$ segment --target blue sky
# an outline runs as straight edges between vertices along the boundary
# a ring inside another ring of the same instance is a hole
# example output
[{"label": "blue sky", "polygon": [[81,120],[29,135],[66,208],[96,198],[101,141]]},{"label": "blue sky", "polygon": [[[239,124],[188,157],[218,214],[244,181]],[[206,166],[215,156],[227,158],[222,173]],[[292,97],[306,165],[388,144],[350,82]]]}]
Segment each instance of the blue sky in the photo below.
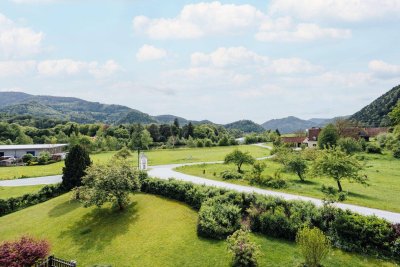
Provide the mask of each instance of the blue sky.
[{"label": "blue sky", "polygon": [[251,119],[259,123],[270,119],[294,115],[302,118],[327,117],[351,114],[400,83],[400,0],[324,0],[224,1],[196,1],[62,0],[1,0],[0,5],[0,90],[64,96],[72,96],[105,103],[126,105],[153,115],[172,114],[195,120],[209,119],[220,124],[242,119]]}]

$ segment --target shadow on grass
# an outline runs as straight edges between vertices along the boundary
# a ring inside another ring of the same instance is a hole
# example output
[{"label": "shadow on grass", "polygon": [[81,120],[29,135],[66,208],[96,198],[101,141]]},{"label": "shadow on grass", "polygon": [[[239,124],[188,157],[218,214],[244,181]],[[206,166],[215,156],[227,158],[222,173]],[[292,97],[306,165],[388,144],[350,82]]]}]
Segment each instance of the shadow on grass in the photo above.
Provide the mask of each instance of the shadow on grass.
[{"label": "shadow on grass", "polygon": [[319,183],[315,181],[309,180],[302,181],[298,179],[297,180],[291,179],[290,182],[294,184],[301,185],[318,185]]},{"label": "shadow on grass", "polygon": [[126,234],[130,224],[135,222],[138,218],[136,202],[133,202],[123,211],[112,209],[110,207],[106,208],[95,208],[90,212],[86,214],[78,221],[71,226],[66,230],[60,233],[59,238],[62,239],[67,237],[71,238],[76,245],[82,251],[94,249],[100,251],[110,244],[112,240],[118,236]]},{"label": "shadow on grass", "polygon": [[361,199],[372,200],[378,200],[378,198],[362,194],[351,192],[349,192],[348,195],[349,197],[353,197]]},{"label": "shadow on grass", "polygon": [[48,215],[51,217],[58,217],[66,214],[74,210],[79,207],[80,207],[80,203],[78,201],[74,200],[66,200],[65,202],[61,203],[49,210]]}]

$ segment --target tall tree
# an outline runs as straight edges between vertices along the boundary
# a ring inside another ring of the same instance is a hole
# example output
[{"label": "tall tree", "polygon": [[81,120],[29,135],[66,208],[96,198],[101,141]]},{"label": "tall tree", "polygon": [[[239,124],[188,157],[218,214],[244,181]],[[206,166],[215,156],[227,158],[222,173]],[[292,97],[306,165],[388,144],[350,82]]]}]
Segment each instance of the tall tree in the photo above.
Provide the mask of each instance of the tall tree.
[{"label": "tall tree", "polygon": [[187,136],[186,138],[190,137],[188,136],[194,137],[194,127],[192,123],[193,122],[189,122],[187,132]]},{"label": "tall tree", "polygon": [[333,124],[329,124],[323,128],[318,137],[318,144],[319,148],[331,147],[336,145],[338,138],[339,140],[339,135],[337,130],[335,126]]},{"label": "tall tree", "polygon": [[341,181],[346,179],[352,182],[356,182],[362,184],[367,185],[367,175],[360,175],[359,172],[363,170],[363,166],[352,156],[347,154],[343,151],[339,147],[327,149],[322,151],[317,158],[313,162],[312,168],[312,172],[315,176],[319,175],[327,177],[332,179],[336,181],[338,189],[341,193],[342,189]]},{"label": "tall tree", "polygon": [[80,145],[75,145],[71,147],[71,148],[65,160],[65,167],[63,167],[62,186],[68,190],[81,185],[82,181],[82,177],[86,174],[87,167],[91,165],[91,161],[88,153],[86,149]]}]

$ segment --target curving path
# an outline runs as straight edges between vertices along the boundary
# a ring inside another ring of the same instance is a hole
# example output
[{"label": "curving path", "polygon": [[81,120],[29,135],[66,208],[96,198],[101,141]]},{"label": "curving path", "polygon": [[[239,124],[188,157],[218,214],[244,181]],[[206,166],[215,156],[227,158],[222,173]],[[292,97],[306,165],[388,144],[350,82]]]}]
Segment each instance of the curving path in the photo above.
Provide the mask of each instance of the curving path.
[{"label": "curving path", "polygon": [[[223,163],[220,161],[215,161],[213,162],[204,162],[180,164],[175,164],[152,166],[148,171],[149,176],[164,179],[168,179],[173,178],[198,184],[202,184],[212,186],[221,187],[241,192],[254,193],[279,197],[281,197],[287,200],[297,200],[310,201],[319,207],[324,203],[319,199],[308,197],[262,189],[256,187],[237,185],[221,181],[217,181],[195,176],[189,175],[175,171],[175,168],[186,165]],[[398,213],[349,204],[339,203],[335,203],[336,206],[342,209],[347,209],[365,215],[375,215],[385,219],[393,223],[400,223],[400,213]],[[61,182],[61,175],[56,175],[54,176],[9,180],[0,181],[0,186],[23,186],[47,184],[52,184]],[[270,149],[272,148],[262,144],[256,144],[256,145]],[[258,158],[259,160],[273,157],[268,155],[268,157]]]}]

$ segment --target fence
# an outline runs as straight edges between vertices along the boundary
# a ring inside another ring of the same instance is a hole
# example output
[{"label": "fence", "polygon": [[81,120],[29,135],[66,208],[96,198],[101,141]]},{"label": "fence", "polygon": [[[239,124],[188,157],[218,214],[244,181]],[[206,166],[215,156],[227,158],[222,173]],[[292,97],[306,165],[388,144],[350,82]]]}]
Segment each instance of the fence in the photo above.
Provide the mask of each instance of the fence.
[{"label": "fence", "polygon": [[68,261],[57,258],[53,256],[50,256],[50,257],[43,261],[39,263],[37,263],[32,267],[77,267],[77,263],[74,261]]}]

